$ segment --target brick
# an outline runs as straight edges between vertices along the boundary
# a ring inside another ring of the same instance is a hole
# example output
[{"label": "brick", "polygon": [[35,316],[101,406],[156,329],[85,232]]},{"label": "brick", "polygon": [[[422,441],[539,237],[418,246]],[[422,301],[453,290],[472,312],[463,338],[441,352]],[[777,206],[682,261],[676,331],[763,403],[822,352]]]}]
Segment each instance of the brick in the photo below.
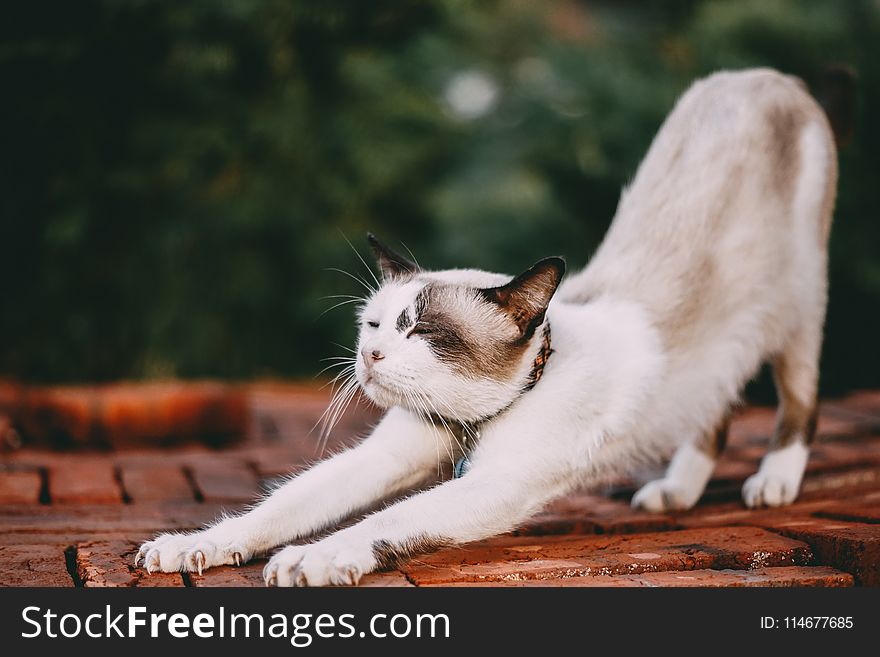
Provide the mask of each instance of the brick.
[{"label": "brick", "polygon": [[[650,514],[628,508],[634,485],[623,481],[613,496],[575,495],[558,500],[514,534],[416,559],[405,568],[416,584],[431,585],[678,586],[821,586],[877,583],[877,538],[880,501],[880,392],[822,403],[819,426],[823,439],[816,444],[798,503],[779,509],[746,510],[739,492],[744,478],[756,471],[775,421],[773,408],[745,409],[735,421],[730,444],[700,504],[688,513]],[[219,450],[200,445],[129,449],[139,440],[133,434],[125,452],[75,454],[29,448],[0,453],[0,546],[0,583],[35,583],[42,577],[69,587],[74,582],[63,562],[65,548],[75,546],[74,563],[86,586],[216,586],[262,586],[262,562],[206,571],[203,576],[170,574],[150,577],[130,564],[136,545],[160,531],[193,529],[215,518],[222,507],[234,512],[238,502],[252,502],[260,478],[277,477],[316,459],[316,434],[308,432],[328,401],[326,393],[282,385],[252,418],[249,442]],[[67,398],[63,420],[75,429],[65,440],[68,447],[110,440],[82,417],[104,417],[76,394]],[[352,439],[369,414],[356,411],[330,437],[334,448]],[[394,571],[366,576],[361,586],[412,586],[406,574]],[[39,504],[41,472],[59,499]],[[123,405],[109,426],[128,427]],[[145,438],[143,444],[167,444],[172,438]],[[773,540],[790,541],[792,554]],[[131,504],[121,504],[123,491]]]},{"label": "brick", "polygon": [[719,461],[713,474],[712,481],[716,484],[720,483],[731,484],[742,484],[744,480],[753,474],[758,470],[759,464],[758,459],[752,460],[747,460],[739,458],[733,458],[728,455],[724,456]]},{"label": "brick", "polygon": [[880,448],[875,452],[868,448],[866,444],[854,442],[848,443],[823,441],[811,449],[810,457],[807,467],[807,474],[815,474],[838,471],[852,468],[857,469],[880,464]]},{"label": "brick", "polygon": [[55,388],[43,388],[27,387],[23,388],[13,415],[24,436],[30,441],[36,441],[66,448],[75,445],[82,446],[93,442],[95,431],[95,400],[90,388],[85,387]]},{"label": "brick", "polygon": [[84,587],[111,587],[154,586],[183,587],[183,577],[176,573],[158,573],[151,575],[141,568],[134,568],[133,560],[138,546],[129,540],[111,540],[109,541],[92,541],[76,545],[76,566],[78,575]]},{"label": "brick", "polygon": [[77,530],[66,532],[62,535],[52,532],[45,533],[24,531],[20,532],[13,532],[5,531],[0,526],[0,542],[4,545],[53,545],[64,543],[64,547],[73,547],[80,543],[85,543],[98,540],[131,540],[131,532],[119,531],[85,531]]},{"label": "brick", "polygon": [[729,446],[735,446],[768,440],[774,431],[776,410],[771,407],[749,407],[738,411],[733,417],[729,432]]},{"label": "brick", "polygon": [[0,471],[0,504],[38,504],[42,482],[40,473],[32,471]]},{"label": "brick", "polygon": [[[748,587],[851,587],[854,581],[852,575],[827,567],[812,567],[791,566],[752,569],[748,570],[717,570],[707,569],[682,572],[678,571],[609,576],[605,575],[572,577],[551,582],[553,586],[564,587],[684,587],[693,588]],[[452,585],[461,586],[546,587],[548,582],[541,580],[515,580],[511,581],[486,583],[472,582],[461,582]]]},{"label": "brick", "polygon": [[[287,444],[283,446],[259,447],[248,450],[246,454],[247,461],[253,466],[260,478],[269,479],[290,475],[301,470],[309,463],[314,461],[317,455],[317,451],[311,441],[308,446],[302,443],[306,441],[296,441],[297,445]],[[287,441],[292,444],[295,441]]]},{"label": "brick", "polygon": [[401,571],[395,571],[372,573],[363,577],[359,584],[360,587],[374,588],[397,587],[412,587],[414,586]]},{"label": "brick", "polygon": [[583,537],[550,537],[537,541],[526,537],[494,539],[420,557],[403,568],[408,578],[418,585],[433,583],[468,581],[498,581],[528,579],[551,579],[581,576],[630,574],[674,570],[721,569],[740,569],[808,564],[812,558],[809,547],[802,542],[785,538],[759,528],[745,527],[718,528],[644,534]]},{"label": "brick", "polygon": [[678,525],[685,528],[716,527],[730,525],[747,525],[764,527],[778,519],[802,519],[809,518],[815,513],[834,504],[835,500],[823,499],[809,501],[799,501],[786,507],[749,510],[740,502],[736,502],[706,506],[699,506],[689,511],[680,513],[675,516]]},{"label": "brick", "polygon": [[872,419],[875,421],[874,430],[880,430],[880,396],[880,391],[876,390],[869,391],[859,391],[848,395],[842,399],[833,401],[834,406],[868,419]]},{"label": "brick", "polygon": [[109,504],[122,502],[122,494],[112,462],[108,459],[96,460],[87,460],[72,458],[63,465],[56,465],[50,468],[48,475],[49,493],[52,503],[63,504],[94,504],[105,503]]},{"label": "brick", "polygon": [[205,501],[212,501],[249,502],[254,501],[259,491],[259,484],[256,474],[243,463],[227,462],[195,462],[191,468],[192,477],[197,489]]},{"label": "brick", "polygon": [[156,532],[183,529],[195,529],[212,520],[223,510],[234,512],[238,508],[234,505],[222,505],[218,503],[177,503],[145,503],[137,505],[88,505],[50,506],[10,505],[0,506],[0,530],[3,534],[14,533],[39,533],[63,535],[85,532],[126,532],[136,540],[145,540]]},{"label": "brick", "polygon": [[[828,402],[824,401],[820,404],[817,428],[817,435],[821,437],[838,436],[850,436],[880,429],[880,412],[873,416],[860,412],[852,412],[859,405],[852,402]],[[729,443],[731,447],[760,443],[766,444],[774,432],[777,412],[775,407],[752,407],[741,410],[734,418],[730,427]]]},{"label": "brick", "polygon": [[542,512],[513,532],[518,535],[598,534],[627,533],[664,530],[675,528],[675,522],[671,516],[660,514],[654,514],[632,509],[629,503],[597,495],[583,494],[566,496],[553,502]]},{"label": "brick", "polygon": [[265,559],[257,562],[251,562],[240,567],[226,566],[215,567],[204,571],[202,575],[191,572],[188,576],[192,587],[251,587],[264,586],[262,575],[262,569],[266,562]]},{"label": "brick", "polygon": [[848,500],[833,504],[819,511],[814,515],[835,519],[848,520],[867,523],[880,523],[880,491],[861,497]]},{"label": "brick", "polygon": [[[264,587],[262,571],[267,560],[259,560],[239,567],[225,566],[208,569],[201,575],[194,573],[188,574],[193,587]],[[413,587],[401,571],[393,571],[369,574],[363,577],[359,585],[361,587]]]},{"label": "brick", "polygon": [[[251,432],[265,439],[281,439],[301,442],[314,446],[319,433],[316,425],[331,401],[329,386],[320,389],[310,386],[264,383],[250,387],[253,420]],[[358,399],[354,399],[331,433],[326,447],[331,450],[336,448],[340,443],[362,433],[381,416],[381,412],[369,403],[361,404]],[[307,458],[316,458],[314,454]]]},{"label": "brick", "polygon": [[823,403],[820,407],[820,413],[817,426],[816,435],[822,439],[857,435],[869,431],[879,423],[863,416],[847,412],[842,412],[837,408],[829,406]]},{"label": "brick", "polygon": [[138,503],[148,501],[194,501],[194,492],[182,468],[178,466],[160,466],[128,467],[121,470],[122,483],[125,491],[131,502]]},{"label": "brick", "polygon": [[855,468],[839,471],[834,471],[815,474],[808,473],[803,482],[799,499],[814,499],[818,497],[840,496],[861,490],[880,488],[880,466],[863,468]]},{"label": "brick", "polygon": [[828,565],[852,573],[857,584],[868,586],[880,586],[880,525],[856,523],[819,518],[799,520],[785,520],[781,518],[767,525],[785,535],[808,543],[814,552],[817,563]]},{"label": "brick", "polygon": [[0,412],[5,413],[9,413],[18,407],[23,391],[23,386],[10,380],[4,380],[0,379]]},{"label": "brick", "polygon": [[142,444],[159,444],[193,438],[218,444],[243,435],[248,425],[249,401],[245,390],[223,384],[207,382],[169,383],[117,384],[105,386],[25,387],[16,400],[14,414],[23,431],[30,439],[60,447],[81,446],[119,447]]},{"label": "brick", "polygon": [[22,446],[22,438],[18,431],[13,425],[12,419],[0,410],[0,454],[12,450],[19,450]]},{"label": "brick", "polygon": [[11,587],[73,587],[74,582],[67,570],[65,551],[66,546],[62,544],[46,545],[34,545],[21,544],[17,545],[0,545],[0,564],[3,572],[0,586]]}]

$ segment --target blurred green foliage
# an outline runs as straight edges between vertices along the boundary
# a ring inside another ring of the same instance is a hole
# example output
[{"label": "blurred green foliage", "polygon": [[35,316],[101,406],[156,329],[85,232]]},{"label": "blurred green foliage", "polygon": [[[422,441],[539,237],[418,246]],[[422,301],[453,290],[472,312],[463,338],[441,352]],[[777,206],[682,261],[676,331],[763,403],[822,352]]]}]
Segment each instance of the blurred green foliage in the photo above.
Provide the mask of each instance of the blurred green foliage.
[{"label": "blurred green foliage", "polygon": [[[501,0],[477,2],[412,0],[226,1],[82,0],[7,5],[0,26],[2,173],[0,232],[3,308],[0,318],[0,373],[34,381],[97,380],[128,377],[302,375],[317,372],[322,358],[354,338],[351,305],[320,315],[337,300],[322,297],[359,292],[357,281],[326,268],[339,267],[368,277],[345,237],[364,254],[363,233],[370,228],[391,243],[408,245],[425,267],[475,266],[513,272],[550,253],[564,253],[573,267],[587,262],[613,215],[620,188],[628,181],[673,102],[693,79],[722,67],[773,66],[812,82],[827,64],[845,62],[858,72],[861,117],[880,114],[880,10],[875,0],[601,2]],[[874,214],[880,132],[877,121],[861,120],[854,143],[841,154],[840,198],[832,243],[832,290],[823,373],[825,392],[880,384],[880,270],[878,222]]]}]

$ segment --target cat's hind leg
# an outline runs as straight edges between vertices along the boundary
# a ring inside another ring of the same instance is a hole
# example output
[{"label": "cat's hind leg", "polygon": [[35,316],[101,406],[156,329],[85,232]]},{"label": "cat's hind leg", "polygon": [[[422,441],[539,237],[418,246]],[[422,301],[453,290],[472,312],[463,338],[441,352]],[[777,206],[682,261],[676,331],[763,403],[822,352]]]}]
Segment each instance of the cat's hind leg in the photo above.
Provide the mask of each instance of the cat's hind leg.
[{"label": "cat's hind leg", "polygon": [[685,443],[675,453],[663,477],[645,484],[632,498],[632,506],[654,512],[686,510],[694,506],[702,495],[715,467],[717,459],[726,444],[730,418],[727,413],[714,429],[703,433],[698,440]]},{"label": "cat's hind leg", "polygon": [[748,507],[775,506],[790,504],[797,497],[809,455],[809,447],[815,436],[817,420],[817,401],[818,363],[821,339],[821,328],[813,331],[801,330],[789,341],[781,353],[773,362],[773,372],[779,400],[779,407],[774,435],[768,452],[763,459],[758,472],[745,481],[743,488],[743,500]]}]

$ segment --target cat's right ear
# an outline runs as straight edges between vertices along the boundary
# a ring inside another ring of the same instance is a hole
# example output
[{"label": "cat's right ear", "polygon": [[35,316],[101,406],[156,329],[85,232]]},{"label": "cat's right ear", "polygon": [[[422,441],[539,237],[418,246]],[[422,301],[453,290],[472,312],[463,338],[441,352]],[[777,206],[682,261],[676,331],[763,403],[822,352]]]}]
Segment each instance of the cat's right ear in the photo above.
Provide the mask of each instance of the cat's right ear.
[{"label": "cat's right ear", "polygon": [[372,233],[367,233],[367,240],[373,252],[384,279],[391,279],[417,273],[420,269],[416,264],[391,249],[375,237]]},{"label": "cat's right ear", "polygon": [[565,272],[565,261],[560,257],[549,257],[540,261],[503,286],[479,290],[483,297],[507,313],[520,330],[521,336],[525,339],[531,338],[536,327],[543,322],[547,307]]}]

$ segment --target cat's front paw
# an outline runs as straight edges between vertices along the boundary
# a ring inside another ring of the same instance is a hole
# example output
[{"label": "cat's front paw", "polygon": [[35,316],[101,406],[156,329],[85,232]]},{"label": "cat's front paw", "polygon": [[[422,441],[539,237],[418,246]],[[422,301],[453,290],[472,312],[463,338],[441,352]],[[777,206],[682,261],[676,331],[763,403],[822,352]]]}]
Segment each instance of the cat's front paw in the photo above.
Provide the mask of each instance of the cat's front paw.
[{"label": "cat's front paw", "polygon": [[221,535],[212,535],[207,530],[185,534],[173,533],[162,534],[153,539],[142,544],[135,557],[135,567],[142,563],[147,572],[196,572],[200,574],[207,568],[222,565],[240,565],[250,559],[252,554],[241,545],[231,540],[225,540]]},{"label": "cat's front paw", "polygon": [[289,587],[298,586],[357,585],[362,576],[376,568],[376,562],[371,548],[364,549],[356,545],[331,539],[308,545],[286,547],[274,555],[266,565],[263,572],[264,580],[267,586]]}]

